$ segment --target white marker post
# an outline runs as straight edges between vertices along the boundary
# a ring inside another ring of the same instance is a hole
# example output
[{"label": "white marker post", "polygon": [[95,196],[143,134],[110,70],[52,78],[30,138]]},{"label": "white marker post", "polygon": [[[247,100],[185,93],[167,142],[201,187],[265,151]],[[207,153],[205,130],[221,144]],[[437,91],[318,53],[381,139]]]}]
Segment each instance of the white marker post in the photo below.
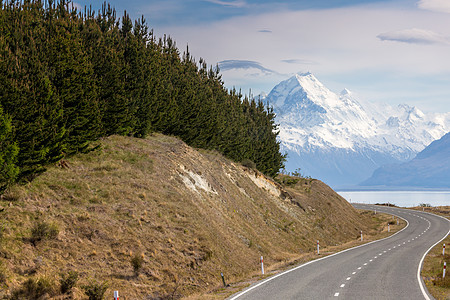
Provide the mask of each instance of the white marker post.
[{"label": "white marker post", "polygon": [[119,292],[118,291],[114,291],[114,300],[119,300]]},{"label": "white marker post", "polygon": [[317,254],[320,255],[320,251],[319,240],[317,240]]},{"label": "white marker post", "polygon": [[261,269],[262,275],[264,275],[264,269],[263,260],[263,256],[260,257]]},{"label": "white marker post", "polygon": [[445,242],[443,245],[443,253],[442,251],[444,257],[445,255]]},{"label": "white marker post", "polygon": [[443,278],[445,278],[446,270],[446,262],[444,262],[443,273]]},{"label": "white marker post", "polygon": [[399,225],[399,219],[397,217],[397,225]]},{"label": "white marker post", "polygon": [[388,232],[390,232],[390,224],[388,222]]},{"label": "white marker post", "polygon": [[375,216],[377,214],[377,210],[375,208]]},{"label": "white marker post", "polygon": [[363,241],[363,234],[361,229],[360,233],[361,235],[361,241]]}]

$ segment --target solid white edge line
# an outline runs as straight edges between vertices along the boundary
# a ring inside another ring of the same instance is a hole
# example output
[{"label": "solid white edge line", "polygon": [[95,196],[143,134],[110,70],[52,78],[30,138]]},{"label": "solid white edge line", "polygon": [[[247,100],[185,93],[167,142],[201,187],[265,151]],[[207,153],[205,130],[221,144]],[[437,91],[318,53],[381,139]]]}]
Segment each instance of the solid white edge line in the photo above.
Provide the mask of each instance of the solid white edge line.
[{"label": "solid white edge line", "polygon": [[[228,299],[229,300],[233,300],[237,299],[252,290],[274,279],[294,271],[308,265],[337,255],[355,249],[369,245],[375,243],[391,238],[398,234],[404,230],[409,227],[409,222],[405,219],[397,215],[390,213],[388,214],[394,215],[406,221],[406,226],[402,229],[394,234],[388,237],[378,240],[373,241],[366,244],[361,245],[341,251],[324,257],[313,260],[301,265],[283,272],[273,276],[255,285],[250,287],[247,289]],[[371,210],[369,209],[360,208],[358,209],[367,210]]]},{"label": "solid white edge line", "polygon": [[[427,300],[431,300],[429,296],[428,295],[427,290],[424,286],[424,282],[423,281],[420,273],[421,273],[423,262],[426,256],[429,252],[433,248],[443,240],[450,234],[450,228],[449,230],[445,236],[440,240],[430,247],[425,253],[419,263],[418,269],[417,272],[417,279],[419,283],[420,288],[425,299]],[[441,217],[441,218],[450,222],[447,218],[427,212],[426,213],[436,216]]]}]

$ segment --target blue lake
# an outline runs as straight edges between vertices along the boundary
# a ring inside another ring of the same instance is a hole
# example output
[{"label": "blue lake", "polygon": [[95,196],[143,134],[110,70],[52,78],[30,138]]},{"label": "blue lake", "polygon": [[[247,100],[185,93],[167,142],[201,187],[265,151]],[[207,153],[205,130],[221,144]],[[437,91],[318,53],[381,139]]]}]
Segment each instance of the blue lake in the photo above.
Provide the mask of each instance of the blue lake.
[{"label": "blue lake", "polygon": [[390,203],[402,207],[410,207],[417,206],[420,204],[429,204],[432,206],[450,206],[450,191],[338,191],[337,193],[350,202],[371,204],[380,203]]}]

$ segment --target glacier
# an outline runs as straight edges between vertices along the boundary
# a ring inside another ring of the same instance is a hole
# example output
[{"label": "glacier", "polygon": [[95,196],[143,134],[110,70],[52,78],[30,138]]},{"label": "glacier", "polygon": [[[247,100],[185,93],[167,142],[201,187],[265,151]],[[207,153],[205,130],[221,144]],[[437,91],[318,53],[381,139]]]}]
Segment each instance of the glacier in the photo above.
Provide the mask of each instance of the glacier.
[{"label": "glacier", "polygon": [[440,138],[450,130],[450,113],[424,113],[416,107],[402,104],[395,107],[382,103],[374,103],[358,100],[347,88],[338,94],[331,91],[320,82],[311,72],[297,74],[275,86],[264,100],[273,107],[279,127],[279,139],[282,152],[287,154],[286,171],[291,172],[300,168],[302,175],[320,179],[334,188],[344,188],[354,186],[370,177],[374,170],[384,165],[404,162],[411,159],[433,141]]}]

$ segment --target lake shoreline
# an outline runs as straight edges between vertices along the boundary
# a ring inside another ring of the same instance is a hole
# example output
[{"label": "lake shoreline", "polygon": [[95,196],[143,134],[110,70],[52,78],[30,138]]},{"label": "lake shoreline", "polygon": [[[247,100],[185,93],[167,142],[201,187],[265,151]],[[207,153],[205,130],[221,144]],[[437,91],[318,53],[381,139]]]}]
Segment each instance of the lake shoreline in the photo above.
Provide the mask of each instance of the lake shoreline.
[{"label": "lake shoreline", "polygon": [[338,190],[337,193],[351,203],[363,203],[367,204],[388,203],[401,207],[414,207],[423,205],[438,206],[446,206],[450,205],[450,190],[427,190],[407,191],[385,190],[378,190],[372,191],[368,190],[350,191],[346,191]]}]

